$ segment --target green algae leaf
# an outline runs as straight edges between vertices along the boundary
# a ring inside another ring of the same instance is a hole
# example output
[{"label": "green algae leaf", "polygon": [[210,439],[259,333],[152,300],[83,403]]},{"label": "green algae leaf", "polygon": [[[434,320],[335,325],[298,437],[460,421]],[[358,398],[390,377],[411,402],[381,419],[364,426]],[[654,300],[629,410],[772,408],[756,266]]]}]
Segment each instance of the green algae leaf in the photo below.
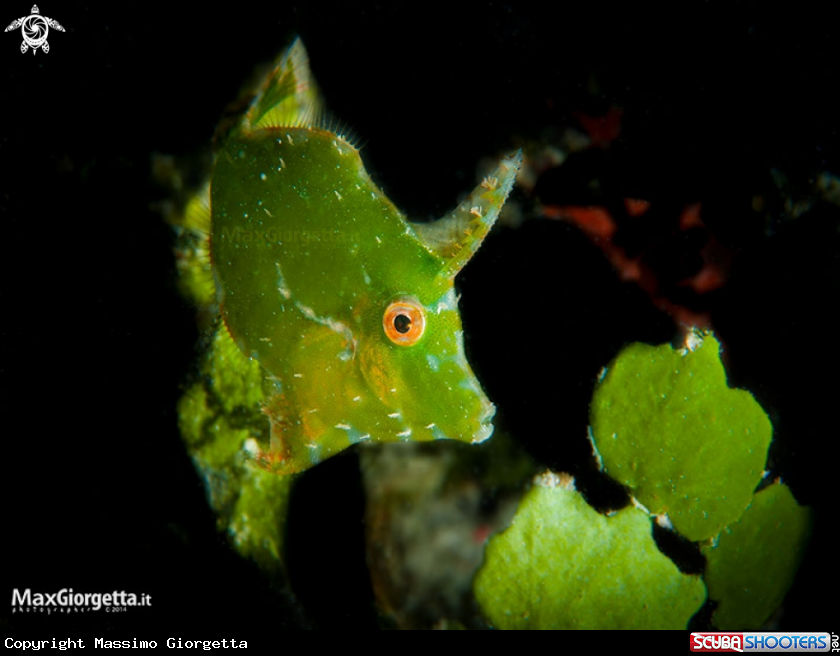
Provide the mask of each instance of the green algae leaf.
[{"label": "green algae leaf", "polygon": [[[203,441],[190,449],[195,466],[204,479],[210,505],[217,513],[219,529],[227,533],[235,549],[242,555],[252,559],[264,570],[270,572],[282,571],[285,524],[292,478],[276,476],[256,466],[254,462],[257,446],[247,430],[233,427],[225,417],[220,415],[214,417],[210,405],[197,406],[206,400],[206,395],[199,385],[195,385],[183,396],[179,410],[193,425],[202,414],[211,420],[203,426]],[[182,431],[186,422],[182,420]]]},{"label": "green algae leaf", "polygon": [[710,598],[719,602],[712,619],[720,630],[748,630],[760,628],[774,610],[780,605],[793,582],[809,537],[811,522],[810,508],[799,506],[786,485],[775,484],[757,493],[751,505],[737,522],[727,527],[713,546],[704,546],[702,550],[707,559],[706,580]]},{"label": "green algae leaf", "polygon": [[705,600],[705,588],[699,577],[682,574],[673,563],[659,551],[651,535],[651,519],[636,507],[628,507],[608,517],[597,513],[571,485],[549,487],[553,473],[540,477],[544,484],[535,486],[525,496],[510,527],[489,542],[484,563],[474,582],[475,594],[487,618],[498,629],[683,629]]},{"label": "green algae leaf", "polygon": [[655,515],[666,514],[676,530],[692,541],[699,541],[718,534],[725,526],[738,519],[750,502],[754,491],[762,477],[772,433],[770,420],[749,392],[728,387],[725,372],[719,356],[719,343],[713,336],[691,333],[686,348],[677,350],[666,344],[655,347],[639,343],[627,346],[609,366],[606,374],[596,388],[590,410],[593,445],[604,469],[610,476],[628,486],[637,500]]},{"label": "green algae leaf", "polygon": [[264,571],[282,573],[285,524],[292,478],[277,476],[257,466],[255,460],[259,448],[252,434],[256,431],[268,432],[267,421],[259,409],[263,379],[258,364],[240,355],[225,328],[218,328],[201,367],[201,381],[188,387],[179,404],[180,429],[196,467],[204,480],[210,505],[217,514],[219,529],[227,533],[235,549],[244,556],[253,559]]}]

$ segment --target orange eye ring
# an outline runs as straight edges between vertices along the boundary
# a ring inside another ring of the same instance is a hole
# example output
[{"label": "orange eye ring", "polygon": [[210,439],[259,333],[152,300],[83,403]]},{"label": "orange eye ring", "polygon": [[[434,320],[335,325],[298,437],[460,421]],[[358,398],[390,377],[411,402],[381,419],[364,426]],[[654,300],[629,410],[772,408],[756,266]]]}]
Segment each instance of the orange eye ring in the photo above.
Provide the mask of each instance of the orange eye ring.
[{"label": "orange eye ring", "polygon": [[390,341],[399,346],[410,346],[417,343],[425,332],[425,309],[416,299],[409,297],[401,297],[389,302],[383,316],[383,329]]}]

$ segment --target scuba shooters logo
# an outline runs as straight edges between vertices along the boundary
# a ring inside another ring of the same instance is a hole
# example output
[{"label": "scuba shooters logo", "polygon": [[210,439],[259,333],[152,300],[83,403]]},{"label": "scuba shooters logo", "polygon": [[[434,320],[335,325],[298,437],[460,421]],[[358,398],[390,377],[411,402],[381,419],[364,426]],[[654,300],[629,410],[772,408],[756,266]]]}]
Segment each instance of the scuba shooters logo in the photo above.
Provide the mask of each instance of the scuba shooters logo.
[{"label": "scuba shooters logo", "polygon": [[151,596],[147,594],[139,594],[122,591],[113,591],[106,593],[74,592],[73,588],[63,588],[56,592],[52,593],[33,592],[28,588],[22,591],[16,588],[12,592],[12,613],[71,613],[97,611],[103,609],[107,612],[124,612],[130,607],[151,607]]}]

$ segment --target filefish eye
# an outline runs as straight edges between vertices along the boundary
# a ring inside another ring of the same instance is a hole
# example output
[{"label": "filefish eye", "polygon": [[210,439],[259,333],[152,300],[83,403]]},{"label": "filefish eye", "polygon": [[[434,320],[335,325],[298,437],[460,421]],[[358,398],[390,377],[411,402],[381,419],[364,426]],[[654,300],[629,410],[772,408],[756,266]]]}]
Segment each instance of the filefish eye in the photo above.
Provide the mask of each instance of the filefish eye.
[{"label": "filefish eye", "polygon": [[395,344],[402,346],[411,346],[419,341],[425,331],[425,311],[422,305],[415,299],[408,297],[402,297],[390,302],[384,313],[383,320],[383,328],[388,338]]}]

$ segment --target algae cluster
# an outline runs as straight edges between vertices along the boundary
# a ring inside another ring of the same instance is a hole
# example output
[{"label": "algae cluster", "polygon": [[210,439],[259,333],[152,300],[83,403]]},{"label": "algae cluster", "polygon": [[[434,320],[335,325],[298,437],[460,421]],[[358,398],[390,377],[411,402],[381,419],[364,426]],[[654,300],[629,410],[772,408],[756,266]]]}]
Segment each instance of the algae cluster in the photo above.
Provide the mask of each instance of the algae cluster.
[{"label": "algae cluster", "polygon": [[[692,332],[682,348],[636,344],[626,347],[603,373],[595,389],[590,411],[592,448],[601,470],[627,488],[634,504],[604,516],[592,509],[567,478],[544,474],[524,498],[510,527],[488,544],[486,560],[475,581],[475,593],[489,621],[498,628],[684,628],[708,598],[714,603],[713,622],[717,629],[759,629],[781,602],[793,579],[807,543],[810,527],[810,510],[799,506],[786,486],[779,481],[761,489],[772,432],[770,420],[749,392],[728,387],[715,336]],[[659,550],[652,534],[654,522],[697,544],[705,558],[704,572],[685,574]]]}]

